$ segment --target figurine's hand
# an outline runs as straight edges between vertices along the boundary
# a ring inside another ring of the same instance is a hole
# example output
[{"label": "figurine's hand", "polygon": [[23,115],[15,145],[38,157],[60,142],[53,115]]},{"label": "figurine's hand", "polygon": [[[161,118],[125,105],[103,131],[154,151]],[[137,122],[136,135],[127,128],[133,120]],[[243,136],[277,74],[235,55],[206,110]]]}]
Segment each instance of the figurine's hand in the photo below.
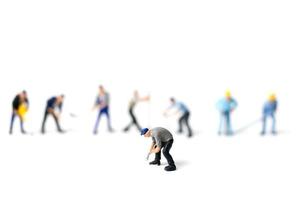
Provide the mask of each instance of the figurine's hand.
[{"label": "figurine's hand", "polygon": [[151,153],[156,153],[156,151],[157,145],[154,145],[150,152]]},{"label": "figurine's hand", "polygon": [[47,111],[49,113],[54,113],[54,110],[52,108],[48,108]]}]

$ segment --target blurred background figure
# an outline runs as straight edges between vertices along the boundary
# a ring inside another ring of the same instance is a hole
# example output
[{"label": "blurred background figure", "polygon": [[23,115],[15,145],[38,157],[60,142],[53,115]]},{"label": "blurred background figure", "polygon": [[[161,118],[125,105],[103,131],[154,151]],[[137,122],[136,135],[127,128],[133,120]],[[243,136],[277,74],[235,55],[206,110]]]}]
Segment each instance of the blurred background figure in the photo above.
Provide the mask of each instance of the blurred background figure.
[{"label": "blurred background figure", "polygon": [[266,131],[267,120],[269,117],[272,121],[272,133],[275,135],[277,133],[276,128],[276,121],[275,116],[278,104],[277,99],[275,94],[271,94],[268,99],[265,103],[263,107],[263,113],[262,122],[263,126],[262,128],[261,135],[265,135]]},{"label": "blurred background figure", "polygon": [[95,104],[93,109],[98,109],[99,111],[94,128],[93,133],[96,134],[98,133],[98,128],[101,116],[104,115],[106,115],[107,119],[107,124],[108,130],[109,132],[113,132],[112,126],[111,125],[109,109],[110,97],[108,92],[106,92],[106,91],[102,85],[100,85],[99,88],[99,93],[97,97],[96,98]]},{"label": "blurred background figure", "polygon": [[220,114],[220,121],[218,133],[220,136],[222,133],[222,131],[224,122],[225,120],[225,127],[224,131],[226,135],[233,135],[233,132],[231,124],[231,113],[236,109],[237,105],[237,101],[231,96],[231,93],[228,89],[225,94],[225,97],[221,99],[217,102],[217,109],[219,110]]},{"label": "blurred background figure", "polygon": [[170,116],[169,113],[170,110],[175,109],[176,109],[175,115],[178,114],[180,115],[178,122],[179,126],[178,133],[182,133],[183,131],[183,123],[186,127],[188,132],[188,137],[192,137],[193,135],[192,129],[191,128],[189,124],[190,112],[186,105],[184,103],[176,101],[174,97],[170,98],[170,102],[171,104],[169,108],[164,112],[164,116]]},{"label": "blurred background figure", "polygon": [[141,130],[141,126],[139,124],[134,112],[134,109],[138,102],[147,101],[151,100],[150,99],[150,96],[140,97],[138,91],[134,91],[133,96],[130,101],[129,104],[129,113],[131,120],[131,122],[124,128],[124,132],[130,131],[129,130],[134,124],[140,133]]},{"label": "blurred background figure", "polygon": [[21,131],[24,135],[26,132],[24,129],[24,122],[25,116],[27,112],[29,107],[29,103],[27,95],[27,93],[25,90],[18,94],[17,94],[13,100],[12,105],[12,114],[11,118],[10,127],[9,133],[11,134],[13,133],[13,129],[14,121],[15,117],[18,116],[20,120],[20,123]]},{"label": "blurred background figure", "polygon": [[58,132],[63,133],[65,133],[64,132],[61,127],[59,122],[60,120],[60,116],[62,111],[62,107],[64,99],[64,95],[60,95],[60,96],[53,97],[48,100],[46,106],[46,107],[42,124],[41,133],[44,134],[45,134],[45,124],[49,114],[54,118],[56,124],[57,130]]}]

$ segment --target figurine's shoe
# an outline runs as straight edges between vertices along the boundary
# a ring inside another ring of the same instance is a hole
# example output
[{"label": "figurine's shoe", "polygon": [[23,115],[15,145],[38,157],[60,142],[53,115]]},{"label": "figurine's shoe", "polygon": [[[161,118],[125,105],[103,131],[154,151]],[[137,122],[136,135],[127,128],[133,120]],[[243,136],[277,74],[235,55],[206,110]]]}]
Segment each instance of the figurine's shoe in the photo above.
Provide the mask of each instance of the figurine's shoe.
[{"label": "figurine's shoe", "polygon": [[157,161],[155,160],[151,162],[148,164],[153,165],[158,165],[159,166],[161,164],[160,161]]},{"label": "figurine's shoe", "polygon": [[62,134],[67,132],[64,130],[58,130],[58,132]]},{"label": "figurine's shoe", "polygon": [[176,166],[175,165],[173,166],[169,166],[171,165],[167,166],[164,168],[166,172],[167,171],[175,171],[176,170]]}]

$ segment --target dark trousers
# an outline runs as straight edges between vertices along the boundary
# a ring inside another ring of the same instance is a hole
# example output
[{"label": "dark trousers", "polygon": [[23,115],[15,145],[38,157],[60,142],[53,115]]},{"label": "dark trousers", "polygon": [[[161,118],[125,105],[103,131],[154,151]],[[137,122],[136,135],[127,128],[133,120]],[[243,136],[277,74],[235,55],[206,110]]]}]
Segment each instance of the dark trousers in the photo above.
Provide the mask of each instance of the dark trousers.
[{"label": "dark trousers", "polygon": [[138,122],[134,114],[132,109],[130,109],[129,112],[130,118],[131,116],[131,121],[127,127],[126,126],[124,130],[127,131],[131,128],[131,126],[135,125],[139,132],[141,129],[141,127]]},{"label": "dark trousers", "polygon": [[179,130],[178,130],[181,134],[183,126],[184,123],[187,128],[188,130],[188,136],[192,136],[192,132],[191,128],[189,124],[189,119],[190,113],[188,112],[184,113],[179,119]]},{"label": "dark trousers", "polygon": [[[164,156],[167,160],[168,164],[171,166],[175,166],[174,160],[173,159],[169,152],[170,152],[170,150],[172,146],[174,140],[172,139],[166,142],[162,142],[161,150],[163,150],[163,154]],[[156,161],[160,161],[161,159],[161,151],[159,151],[159,152],[155,154],[155,159]]]},{"label": "dark trousers", "polygon": [[44,116],[42,124],[42,126],[41,130],[43,134],[45,131],[45,124],[49,114],[54,118],[57,128],[58,131],[61,132],[62,132],[61,126],[60,126],[58,118],[53,114],[55,113],[49,112],[46,110]]},{"label": "dark trousers", "polygon": [[19,117],[20,121],[21,132],[24,133],[25,133],[24,127],[23,123],[24,124],[22,117],[15,113],[17,112],[13,111],[12,113],[10,125],[10,134],[12,134],[13,130],[13,126],[15,118],[17,115]]}]

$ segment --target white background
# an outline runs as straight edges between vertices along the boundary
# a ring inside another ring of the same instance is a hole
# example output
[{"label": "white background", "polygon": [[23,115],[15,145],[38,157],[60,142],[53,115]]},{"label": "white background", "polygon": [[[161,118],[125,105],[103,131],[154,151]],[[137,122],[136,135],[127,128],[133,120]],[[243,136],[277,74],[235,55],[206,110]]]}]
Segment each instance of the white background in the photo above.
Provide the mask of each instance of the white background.
[{"label": "white background", "polygon": [[[297,68],[299,64],[300,7],[297,1],[269,1],[263,0],[239,1],[80,1],[1,1],[0,6],[0,156],[0,199],[115,199],[126,198],[161,199],[172,198],[201,199],[300,199],[298,188],[300,175],[298,157],[299,148],[298,123],[299,101]],[[162,167],[148,166],[144,159],[150,142],[138,136],[134,129],[127,135],[120,132],[129,121],[127,110],[128,102],[134,89],[138,89],[142,95],[151,95],[151,102],[138,105],[136,112],[143,126],[164,126],[175,132],[177,127],[176,118],[164,118],[161,113],[168,105],[168,97],[173,96],[186,103],[191,110],[191,123],[196,135],[190,141],[184,136],[176,135],[172,153],[178,166],[178,171],[166,174]],[[279,137],[267,136],[263,138],[259,136],[261,124],[257,124],[231,138],[217,137],[218,114],[214,105],[228,88],[240,104],[233,117],[233,125],[236,130],[241,128],[260,117],[263,103],[270,92],[276,92],[279,101],[278,120]],[[69,132],[65,135],[57,135],[52,122],[48,121],[49,134],[43,137],[39,133],[44,109],[47,98],[62,93],[66,95],[62,124]],[[99,136],[91,135],[96,113],[91,110],[100,83],[110,92],[112,124],[116,131],[113,135],[106,133],[105,120],[101,120]],[[23,89],[27,90],[30,102],[30,108],[25,125],[30,134],[24,136],[20,134],[17,119],[13,136],[8,135],[9,122],[11,113],[11,102],[15,95]],[[69,113],[76,113],[78,118],[70,118]]]}]

